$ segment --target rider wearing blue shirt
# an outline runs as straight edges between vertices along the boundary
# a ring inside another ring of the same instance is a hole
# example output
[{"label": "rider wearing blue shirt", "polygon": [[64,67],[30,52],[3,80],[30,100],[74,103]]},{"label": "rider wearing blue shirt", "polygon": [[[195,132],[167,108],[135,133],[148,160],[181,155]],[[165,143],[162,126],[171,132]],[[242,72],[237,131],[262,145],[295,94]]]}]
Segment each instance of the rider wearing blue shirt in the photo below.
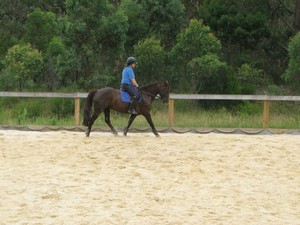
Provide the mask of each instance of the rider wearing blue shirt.
[{"label": "rider wearing blue shirt", "polygon": [[137,114],[137,113],[134,108],[137,104],[137,100],[139,97],[139,92],[138,87],[139,87],[135,79],[135,75],[133,69],[136,65],[137,64],[137,60],[133,57],[129,57],[127,60],[127,64],[125,68],[123,69],[122,76],[121,87],[122,89],[130,94],[132,98],[132,101],[129,107],[128,112],[132,114]]}]

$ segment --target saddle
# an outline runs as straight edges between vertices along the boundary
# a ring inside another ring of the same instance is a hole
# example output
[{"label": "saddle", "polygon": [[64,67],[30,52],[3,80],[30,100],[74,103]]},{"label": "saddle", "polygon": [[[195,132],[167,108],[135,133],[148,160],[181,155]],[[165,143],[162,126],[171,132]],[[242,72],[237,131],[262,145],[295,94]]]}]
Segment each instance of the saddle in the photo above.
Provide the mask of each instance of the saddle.
[{"label": "saddle", "polygon": [[[125,103],[131,103],[132,99],[132,98],[129,94],[129,93],[123,90],[120,90],[121,101]],[[142,99],[142,94],[140,93],[138,100],[137,98],[137,103],[138,103],[142,102],[143,98]]]}]

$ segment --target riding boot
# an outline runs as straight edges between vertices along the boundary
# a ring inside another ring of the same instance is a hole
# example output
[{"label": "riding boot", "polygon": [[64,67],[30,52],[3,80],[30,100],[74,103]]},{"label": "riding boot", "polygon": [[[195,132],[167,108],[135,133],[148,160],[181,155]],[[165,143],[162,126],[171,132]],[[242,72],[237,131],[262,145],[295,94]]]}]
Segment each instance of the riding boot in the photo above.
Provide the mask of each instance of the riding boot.
[{"label": "riding boot", "polygon": [[137,104],[137,100],[135,96],[134,97],[133,95],[132,100],[130,104],[128,109],[128,113],[133,114],[137,114],[137,113],[134,108],[135,108],[135,107]]}]

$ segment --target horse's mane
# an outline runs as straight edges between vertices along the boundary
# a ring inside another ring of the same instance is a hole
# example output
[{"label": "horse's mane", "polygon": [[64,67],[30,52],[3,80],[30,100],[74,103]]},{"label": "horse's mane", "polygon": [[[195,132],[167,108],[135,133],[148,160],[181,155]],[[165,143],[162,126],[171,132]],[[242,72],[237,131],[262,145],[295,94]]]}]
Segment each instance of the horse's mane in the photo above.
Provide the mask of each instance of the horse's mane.
[{"label": "horse's mane", "polygon": [[157,87],[160,83],[164,83],[166,81],[158,81],[153,83],[145,85],[144,85],[139,88],[142,90],[146,90],[154,88],[152,87]]}]

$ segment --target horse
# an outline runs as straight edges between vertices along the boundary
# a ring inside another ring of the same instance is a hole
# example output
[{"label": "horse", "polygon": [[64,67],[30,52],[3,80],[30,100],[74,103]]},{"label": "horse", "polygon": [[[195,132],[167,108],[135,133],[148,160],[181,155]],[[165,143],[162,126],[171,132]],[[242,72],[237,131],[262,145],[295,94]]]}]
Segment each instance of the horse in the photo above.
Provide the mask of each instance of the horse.
[{"label": "horse", "polygon": [[[106,87],[101,89],[96,89],[89,92],[87,97],[85,101],[84,108],[83,125],[88,127],[85,133],[88,138],[90,135],[91,129],[93,124],[100,114],[104,111],[105,117],[105,123],[109,126],[111,130],[114,135],[119,135],[113,126],[110,121],[110,109],[120,112],[124,113],[128,113],[129,103],[125,103],[121,101],[121,97],[120,90],[109,87]],[[152,103],[158,95],[158,98],[162,99],[163,103],[168,104],[170,87],[168,81],[160,81],[151,84],[140,87],[140,91],[142,98],[142,102],[138,103],[135,109],[138,114],[131,114],[127,125],[123,131],[124,136],[127,136],[127,133],[132,123],[137,116],[138,115],[143,115],[146,119],[152,129],[152,131],[156,137],[160,137],[156,129],[152,120],[150,112]],[[92,106],[94,106],[93,114],[92,111]]]}]

